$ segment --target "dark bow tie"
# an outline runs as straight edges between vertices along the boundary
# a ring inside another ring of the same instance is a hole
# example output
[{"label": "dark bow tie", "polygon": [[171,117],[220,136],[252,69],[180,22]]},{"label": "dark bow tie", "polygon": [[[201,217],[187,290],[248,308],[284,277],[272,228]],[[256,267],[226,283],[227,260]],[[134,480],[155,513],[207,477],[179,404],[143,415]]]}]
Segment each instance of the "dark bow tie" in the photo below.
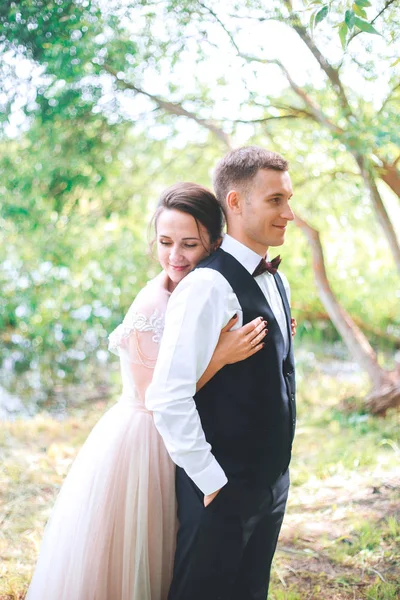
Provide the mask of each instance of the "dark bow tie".
[{"label": "dark bow tie", "polygon": [[281,262],[280,254],[270,262],[266,261],[263,257],[260,262],[254,271],[252,275],[255,277],[267,271],[273,275],[275,275]]}]

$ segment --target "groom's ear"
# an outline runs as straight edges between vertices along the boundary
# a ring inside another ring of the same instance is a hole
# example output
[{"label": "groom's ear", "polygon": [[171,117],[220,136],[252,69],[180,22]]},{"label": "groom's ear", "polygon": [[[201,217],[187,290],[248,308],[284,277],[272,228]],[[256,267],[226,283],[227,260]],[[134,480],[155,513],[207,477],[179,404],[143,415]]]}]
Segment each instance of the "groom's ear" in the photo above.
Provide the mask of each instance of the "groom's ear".
[{"label": "groom's ear", "polygon": [[227,195],[226,198],[226,204],[228,211],[229,211],[235,214],[241,214],[242,210],[241,208],[241,204],[242,200],[241,201],[240,193],[236,190],[230,190]]}]

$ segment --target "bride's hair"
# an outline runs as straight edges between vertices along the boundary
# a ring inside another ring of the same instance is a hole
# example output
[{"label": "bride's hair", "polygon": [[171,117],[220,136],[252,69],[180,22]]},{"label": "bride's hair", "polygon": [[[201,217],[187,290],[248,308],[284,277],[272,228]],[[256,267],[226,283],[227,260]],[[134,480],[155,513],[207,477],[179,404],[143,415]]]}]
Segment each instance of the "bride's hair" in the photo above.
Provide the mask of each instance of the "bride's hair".
[{"label": "bride's hair", "polygon": [[158,202],[156,211],[151,221],[157,232],[157,223],[159,215],[165,210],[176,210],[191,215],[195,220],[197,224],[201,223],[206,229],[210,238],[211,245],[214,245],[221,238],[224,222],[224,218],[222,209],[214,194],[206,188],[200,185],[189,182],[182,182],[173,185],[162,192]]}]

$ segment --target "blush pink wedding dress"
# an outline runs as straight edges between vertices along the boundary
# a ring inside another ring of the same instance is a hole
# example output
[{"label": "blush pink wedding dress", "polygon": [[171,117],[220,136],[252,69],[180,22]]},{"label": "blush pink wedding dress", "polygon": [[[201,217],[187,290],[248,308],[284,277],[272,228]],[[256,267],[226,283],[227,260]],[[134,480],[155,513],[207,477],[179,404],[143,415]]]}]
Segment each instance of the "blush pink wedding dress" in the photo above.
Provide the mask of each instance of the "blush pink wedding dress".
[{"label": "blush pink wedding dress", "polygon": [[45,530],[41,549],[26,600],[166,600],[172,573],[176,531],[176,505],[174,485],[174,466],[153,423],[152,415],[146,410],[144,403],[145,392],[151,380],[163,328],[164,316],[169,297],[166,274],[161,273],[140,292],[130,308],[123,322],[109,337],[109,349],[120,357],[123,386],[122,394],[118,402],[104,414],[92,431],[79,453],[62,487]]}]

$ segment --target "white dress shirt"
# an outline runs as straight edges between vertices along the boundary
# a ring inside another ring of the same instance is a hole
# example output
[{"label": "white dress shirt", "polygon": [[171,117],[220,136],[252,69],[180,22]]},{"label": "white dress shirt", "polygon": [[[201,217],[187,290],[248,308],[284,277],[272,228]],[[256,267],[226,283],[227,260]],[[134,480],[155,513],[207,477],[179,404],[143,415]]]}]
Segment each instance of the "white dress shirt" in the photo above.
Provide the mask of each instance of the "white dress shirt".
[{"label": "white dress shirt", "polygon": [[[242,311],[237,297],[229,283],[218,271],[206,267],[192,271],[179,284],[170,298],[165,317],[165,326],[153,378],[146,394],[146,407],[153,412],[155,424],[173,461],[182,467],[204,494],[209,494],[224,486],[227,481],[225,473],[211,452],[211,446],[206,440],[193,397],[196,392],[196,384],[208,366],[218,341],[221,330],[235,313],[239,317],[235,329],[243,325]],[[255,278],[266,298],[277,320],[283,335],[286,353],[288,349],[288,333],[283,304],[273,276],[266,272]],[[251,274],[261,260],[259,255],[230,236],[225,234],[221,248],[235,257]],[[287,278],[280,273],[290,302],[290,293]]]}]

